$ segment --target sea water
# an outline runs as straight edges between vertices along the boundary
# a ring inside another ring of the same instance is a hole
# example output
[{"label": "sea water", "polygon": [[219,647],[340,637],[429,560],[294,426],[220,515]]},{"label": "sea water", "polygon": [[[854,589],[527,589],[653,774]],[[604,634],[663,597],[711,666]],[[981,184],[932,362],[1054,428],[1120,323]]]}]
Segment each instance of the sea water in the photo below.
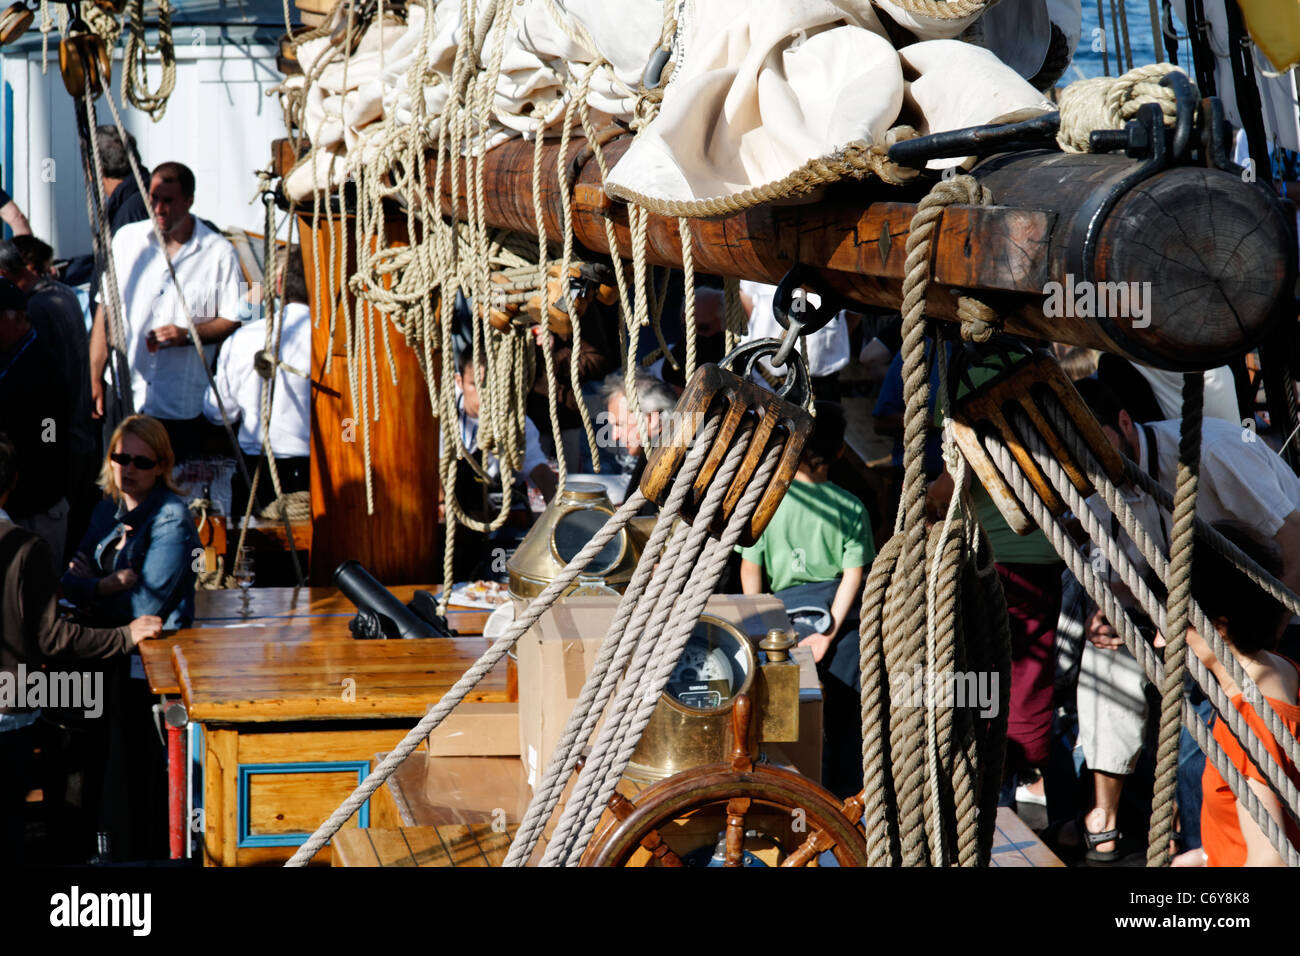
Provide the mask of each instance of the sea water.
[{"label": "sea water", "polygon": [[[1117,64],[1115,45],[1115,31],[1110,0],[1102,0],[1101,7],[1105,19],[1099,19],[1097,0],[1083,0],[1081,37],[1072,64],[1059,82],[1062,86],[1077,79],[1106,75],[1105,64],[1109,60],[1109,74],[1113,76],[1126,72],[1123,63]],[[1134,67],[1168,60],[1168,55],[1163,45],[1157,56],[1154,51],[1148,0],[1123,0],[1128,26],[1129,46]],[[1188,40],[1180,40],[1178,46],[1178,63],[1191,73],[1191,50]],[[1187,33],[1184,26],[1174,13],[1171,17],[1172,29],[1180,35]],[[1121,57],[1123,31],[1121,27]],[[1103,46],[1102,25],[1105,33]]]}]

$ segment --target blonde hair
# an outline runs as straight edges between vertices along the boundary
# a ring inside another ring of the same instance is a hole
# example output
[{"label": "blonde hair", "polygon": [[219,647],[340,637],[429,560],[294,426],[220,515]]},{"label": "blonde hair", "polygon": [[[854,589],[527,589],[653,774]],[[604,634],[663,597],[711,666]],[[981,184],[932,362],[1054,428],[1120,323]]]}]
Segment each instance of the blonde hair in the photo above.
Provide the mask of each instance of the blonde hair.
[{"label": "blonde hair", "polygon": [[126,418],[117,426],[110,439],[97,483],[113,501],[120,503],[123,496],[113,477],[111,456],[124,436],[129,434],[139,439],[149,446],[162,469],[159,481],[170,491],[179,494],[180,490],[171,476],[175,466],[175,458],[168,434],[161,422],[150,416],[136,414]]}]

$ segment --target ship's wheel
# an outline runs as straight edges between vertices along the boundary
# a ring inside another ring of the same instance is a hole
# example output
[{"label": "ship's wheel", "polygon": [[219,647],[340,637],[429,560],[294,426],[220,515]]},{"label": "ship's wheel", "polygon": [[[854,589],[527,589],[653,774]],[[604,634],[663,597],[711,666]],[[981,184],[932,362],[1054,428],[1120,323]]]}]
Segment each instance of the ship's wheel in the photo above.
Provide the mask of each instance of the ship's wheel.
[{"label": "ship's wheel", "polygon": [[[732,717],[735,746],[729,761],[688,770],[667,778],[630,798],[616,793],[609,803],[610,819],[589,845],[580,862],[584,866],[613,866],[762,865],[754,847],[765,846],[765,856],[780,866],[805,866],[829,850],[841,866],[868,866],[865,839],[858,823],[863,811],[863,793],[843,802],[806,778],[786,770],[753,762],[748,752],[751,703],[745,694],[734,700]],[[697,844],[701,833],[718,836],[694,847],[688,847],[693,832]]]}]

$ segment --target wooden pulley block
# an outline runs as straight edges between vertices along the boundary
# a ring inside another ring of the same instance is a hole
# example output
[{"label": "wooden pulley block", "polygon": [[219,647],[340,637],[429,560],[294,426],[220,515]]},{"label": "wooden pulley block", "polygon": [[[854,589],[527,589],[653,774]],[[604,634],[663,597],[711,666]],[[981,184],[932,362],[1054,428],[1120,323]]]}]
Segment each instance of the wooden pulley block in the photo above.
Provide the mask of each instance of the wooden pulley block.
[{"label": "wooden pulley block", "polygon": [[94,5],[113,15],[120,15],[125,9],[127,0],[93,0]]},{"label": "wooden pulley block", "polygon": [[297,29],[294,33],[286,33],[279,39],[276,62],[277,68],[285,76],[302,75],[302,68],[296,52],[296,42],[295,33],[303,32]]},{"label": "wooden pulley block", "polygon": [[5,9],[0,16],[0,46],[7,45],[22,36],[30,26],[34,18],[34,12],[22,2],[15,2]]},{"label": "wooden pulley block", "polygon": [[752,545],[768,525],[793,478],[804,445],[812,427],[812,418],[806,408],[762,387],[745,376],[711,363],[698,367],[670,416],[662,425],[657,445],[649,456],[639,487],[648,499],[662,506],[694,440],[709,416],[722,415],[721,425],[682,507],[683,516],[693,521],[709,486],[744,424],[751,423],[755,429],[746,453],[730,485],[712,527],[720,534],[748,487],[768,448],[775,443],[783,446],[779,463],[739,541],[744,545]]},{"label": "wooden pulley block", "polygon": [[[551,332],[563,336],[572,335],[572,322],[571,313],[562,305],[565,295],[569,297],[572,314],[580,318],[585,312],[588,300],[585,296],[576,296],[571,293],[567,284],[557,280],[548,280],[548,291],[547,326]],[[524,310],[534,324],[541,324],[541,296],[537,293],[526,301]]]},{"label": "wooden pulley block", "polygon": [[956,401],[953,425],[955,442],[1011,528],[1023,536],[1038,527],[985,450],[980,436],[991,433],[1000,435],[1037,494],[1056,517],[1069,510],[1012,427],[1013,409],[1021,410],[1061,464],[1074,487],[1086,497],[1096,490],[1048,421],[1040,403],[1050,395],[1057,400],[1111,480],[1120,485],[1126,480],[1123,460],[1102,432],[1101,427],[1053,357],[1041,350],[1003,369]]},{"label": "wooden pulley block", "polygon": [[102,39],[91,31],[82,20],[74,20],[59,45],[59,64],[65,87],[70,95],[80,99],[88,88],[94,98],[108,88],[111,78],[111,63],[107,49]]},{"label": "wooden pulley block", "polygon": [[519,315],[519,310],[515,307],[505,306],[501,308],[490,308],[488,315],[490,325],[498,332],[508,332],[514,324],[515,317]]}]

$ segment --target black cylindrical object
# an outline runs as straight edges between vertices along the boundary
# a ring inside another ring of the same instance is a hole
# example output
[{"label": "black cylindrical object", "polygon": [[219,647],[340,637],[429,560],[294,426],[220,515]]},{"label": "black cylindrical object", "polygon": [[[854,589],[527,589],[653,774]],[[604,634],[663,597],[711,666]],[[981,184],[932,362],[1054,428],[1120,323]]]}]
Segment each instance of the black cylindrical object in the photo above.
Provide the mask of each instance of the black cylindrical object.
[{"label": "black cylindrical object", "polygon": [[333,576],[334,583],[358,609],[358,617],[351,627],[357,638],[419,639],[438,636],[435,630],[406,607],[356,560],[348,560],[338,565]]}]

